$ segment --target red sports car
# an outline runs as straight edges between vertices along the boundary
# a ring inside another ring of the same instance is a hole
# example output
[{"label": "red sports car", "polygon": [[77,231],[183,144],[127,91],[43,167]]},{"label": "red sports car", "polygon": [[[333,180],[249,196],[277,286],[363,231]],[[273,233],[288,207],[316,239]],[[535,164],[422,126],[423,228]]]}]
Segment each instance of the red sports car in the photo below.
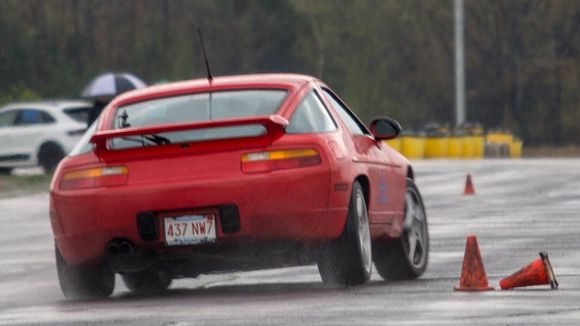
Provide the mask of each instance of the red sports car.
[{"label": "red sports car", "polygon": [[372,120],[368,129],[330,88],[314,77],[289,74],[265,74],[192,80],[142,89],[119,96],[110,104],[76,147],[59,165],[51,182],[50,218],[54,235],[57,268],[61,289],[67,298],[110,296],[114,288],[114,274],[119,272],[130,291],[148,292],[167,289],[173,279],[191,277],[206,273],[267,268],[317,263],[323,283],[337,285],[361,285],[370,279],[373,260],[378,273],[385,279],[414,279],[426,270],[429,242],[425,210],[409,162],[382,141],[397,136],[401,129],[397,122],[388,118]]}]

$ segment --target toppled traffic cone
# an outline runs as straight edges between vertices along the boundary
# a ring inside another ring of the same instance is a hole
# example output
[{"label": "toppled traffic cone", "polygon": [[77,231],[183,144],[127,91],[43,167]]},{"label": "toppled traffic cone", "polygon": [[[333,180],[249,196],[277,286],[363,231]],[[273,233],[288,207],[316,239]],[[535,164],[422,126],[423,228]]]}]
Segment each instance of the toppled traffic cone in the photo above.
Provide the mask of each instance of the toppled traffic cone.
[{"label": "toppled traffic cone", "polygon": [[467,174],[466,178],[466,182],[465,186],[464,195],[473,195],[475,194],[475,190],[473,185],[471,175],[469,174]]},{"label": "toppled traffic cone", "polygon": [[558,288],[558,283],[556,279],[551,265],[548,258],[547,252],[539,252],[540,257],[533,262],[516,272],[500,281],[500,285],[501,289],[509,289],[528,286],[549,284],[553,290]]},{"label": "toppled traffic cone", "polygon": [[493,290],[493,287],[489,286],[487,276],[482,261],[476,237],[475,235],[468,235],[466,246],[461,275],[460,284],[454,287],[454,291],[482,291]]}]

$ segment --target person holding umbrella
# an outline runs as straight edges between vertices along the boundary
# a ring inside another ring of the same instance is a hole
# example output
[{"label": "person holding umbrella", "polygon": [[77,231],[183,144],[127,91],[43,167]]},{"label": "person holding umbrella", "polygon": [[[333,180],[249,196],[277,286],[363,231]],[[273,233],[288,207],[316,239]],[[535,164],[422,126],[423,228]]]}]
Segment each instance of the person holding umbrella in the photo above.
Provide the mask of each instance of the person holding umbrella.
[{"label": "person holding umbrella", "polygon": [[84,89],[81,94],[82,97],[94,98],[95,100],[93,107],[89,112],[87,122],[89,128],[98,117],[102,111],[114,97],[127,91],[140,88],[146,87],[146,85],[143,81],[131,74],[125,73],[106,73],[100,75],[92,80]]},{"label": "person holding umbrella", "polygon": [[114,97],[115,96],[98,96],[95,100],[93,106],[90,110],[87,119],[87,126],[90,127],[98,117],[102,111]]}]

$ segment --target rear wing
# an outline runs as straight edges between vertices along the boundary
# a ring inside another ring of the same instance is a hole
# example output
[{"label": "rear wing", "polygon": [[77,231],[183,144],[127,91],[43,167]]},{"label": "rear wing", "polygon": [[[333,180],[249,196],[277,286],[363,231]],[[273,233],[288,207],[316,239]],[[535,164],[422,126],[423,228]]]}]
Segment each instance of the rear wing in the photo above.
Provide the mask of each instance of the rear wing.
[{"label": "rear wing", "polygon": [[258,124],[263,125],[267,130],[267,134],[272,136],[277,132],[283,131],[288,126],[288,121],[280,115],[269,115],[267,116],[258,116],[243,118],[212,121],[194,122],[163,125],[157,125],[142,127],[128,128],[100,131],[94,134],[90,139],[91,143],[95,144],[97,152],[107,151],[107,141],[114,138],[120,138],[124,137],[146,135],[200,129]]}]

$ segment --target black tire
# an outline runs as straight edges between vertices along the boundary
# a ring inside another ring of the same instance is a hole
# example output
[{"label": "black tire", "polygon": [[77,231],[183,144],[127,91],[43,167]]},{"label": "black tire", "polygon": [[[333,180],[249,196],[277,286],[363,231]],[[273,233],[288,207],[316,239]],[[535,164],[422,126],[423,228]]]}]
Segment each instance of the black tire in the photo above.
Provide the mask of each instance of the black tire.
[{"label": "black tire", "polygon": [[403,232],[400,238],[387,243],[376,243],[373,248],[373,257],[376,269],[381,277],[385,280],[408,280],[415,279],[420,276],[425,272],[428,263],[429,247],[429,239],[427,217],[422,199],[418,189],[411,179],[407,179],[406,193],[405,198],[405,219],[403,225]]},{"label": "black tire", "polygon": [[56,168],[58,164],[66,155],[63,149],[59,145],[52,143],[48,143],[43,145],[42,145],[38,155],[40,165],[43,169],[45,174],[51,174]]},{"label": "black tire", "polygon": [[128,289],[132,292],[143,293],[152,293],[165,291],[171,285],[172,281],[170,277],[159,272],[151,270],[147,270],[143,271],[129,273],[126,273],[122,275],[123,280]]},{"label": "black tire", "polygon": [[109,296],[113,293],[115,282],[114,273],[110,271],[107,267],[101,264],[94,266],[79,266],[69,265],[64,259],[55,245],[55,251],[57,271],[60,285],[62,292],[67,299],[82,299],[105,298]]},{"label": "black tire", "polygon": [[366,201],[362,187],[357,181],[353,184],[346,225],[341,238],[331,244],[322,252],[318,262],[318,268],[322,279],[325,284],[331,286],[347,286],[365,284],[370,278],[372,270],[372,244],[371,242]]},{"label": "black tire", "polygon": [[8,167],[0,167],[0,175],[7,175],[12,173],[13,169],[14,168]]}]

